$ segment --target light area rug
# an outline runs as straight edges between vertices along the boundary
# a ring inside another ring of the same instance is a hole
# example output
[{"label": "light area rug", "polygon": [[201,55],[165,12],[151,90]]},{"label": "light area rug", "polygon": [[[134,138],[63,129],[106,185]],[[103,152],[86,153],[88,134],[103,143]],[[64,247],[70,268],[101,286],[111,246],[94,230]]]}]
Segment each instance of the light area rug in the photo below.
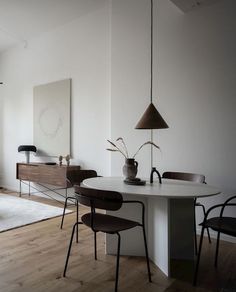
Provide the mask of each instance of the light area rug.
[{"label": "light area rug", "polygon": [[[34,223],[52,218],[54,217],[61,216],[63,212],[63,208],[56,207],[41,203],[21,198],[0,193],[0,233],[8,230],[17,228]],[[66,213],[71,213],[71,210],[66,210]]]}]

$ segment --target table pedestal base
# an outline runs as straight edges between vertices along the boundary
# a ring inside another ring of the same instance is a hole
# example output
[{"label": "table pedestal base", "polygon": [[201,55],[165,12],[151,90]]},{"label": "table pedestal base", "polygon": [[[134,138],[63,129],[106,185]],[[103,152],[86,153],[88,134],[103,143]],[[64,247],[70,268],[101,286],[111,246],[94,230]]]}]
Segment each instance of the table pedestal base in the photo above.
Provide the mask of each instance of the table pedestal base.
[{"label": "table pedestal base", "polygon": [[[147,234],[150,259],[168,276],[176,275],[175,268],[184,263],[185,266],[193,266],[194,256],[194,199],[175,199],[159,197],[154,198],[141,198],[146,207],[146,230]],[[141,228],[136,228],[131,230],[125,231],[121,233],[121,254],[123,255],[144,256],[144,248],[143,237]],[[139,205],[127,204],[118,211],[116,215],[134,220],[141,220],[141,209]],[[106,250],[107,254],[116,254],[117,244],[117,240],[116,236],[106,235]],[[140,200],[140,196],[130,196],[126,195],[123,199],[136,200]]]}]

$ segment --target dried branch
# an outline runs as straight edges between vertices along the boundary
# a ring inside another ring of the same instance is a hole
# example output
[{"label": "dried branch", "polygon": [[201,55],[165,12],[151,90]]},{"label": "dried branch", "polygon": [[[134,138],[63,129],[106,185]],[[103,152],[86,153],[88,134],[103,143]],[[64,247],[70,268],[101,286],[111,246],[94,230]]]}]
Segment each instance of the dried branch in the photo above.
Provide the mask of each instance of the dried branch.
[{"label": "dried branch", "polygon": [[[116,145],[116,144],[109,140],[106,140],[115,148],[107,148],[106,150],[114,152],[120,152],[126,159],[129,158],[128,151],[128,150],[124,141],[122,137],[120,137],[116,139],[116,141],[121,142],[122,146],[125,149],[122,149]],[[151,145],[160,150],[160,147],[151,141],[147,141],[141,145],[133,156],[132,158],[134,159],[141,149],[146,145]]]},{"label": "dried branch", "polygon": [[151,141],[148,141],[146,142],[141,145],[133,156],[134,159],[135,157],[139,152],[145,145],[151,145],[155,147],[160,150],[160,147],[156,145],[156,144]]},{"label": "dried branch", "polygon": [[122,144],[126,153],[127,159],[129,157],[128,150],[124,141],[122,137],[120,137],[115,140],[117,141],[121,141]]},{"label": "dried branch", "polygon": [[[125,154],[116,144],[109,140],[107,140],[115,149],[114,150],[119,152],[126,158],[128,158]],[[109,151],[111,151],[110,149]]]}]

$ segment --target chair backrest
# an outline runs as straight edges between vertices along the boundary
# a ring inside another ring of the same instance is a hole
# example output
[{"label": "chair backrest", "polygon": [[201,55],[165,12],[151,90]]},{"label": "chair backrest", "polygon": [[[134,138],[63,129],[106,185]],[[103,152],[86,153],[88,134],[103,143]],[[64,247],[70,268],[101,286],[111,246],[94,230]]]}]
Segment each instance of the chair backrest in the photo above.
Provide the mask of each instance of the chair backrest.
[{"label": "chair backrest", "polygon": [[[222,204],[222,208],[220,213],[220,217],[222,217],[224,210],[226,206],[234,206],[235,208],[236,204],[236,203],[228,203],[232,200],[236,200],[236,196],[235,195],[231,197],[230,197]],[[235,232],[236,234],[236,229]]]},{"label": "chair backrest", "polygon": [[71,185],[74,186],[76,184],[80,185],[82,181],[88,178],[97,177],[97,172],[94,170],[74,170],[76,171],[71,171],[68,176],[68,179]]},{"label": "chair backrest", "polygon": [[181,180],[190,181],[200,183],[205,183],[205,176],[201,174],[188,173],[182,172],[164,172],[162,176],[162,178],[170,179]]},{"label": "chair backrest", "polygon": [[80,204],[94,208],[98,208],[99,209],[115,211],[120,209],[122,205],[123,199],[122,195],[120,193],[112,191],[107,191],[95,189],[86,188],[76,185],[75,188],[75,196],[78,200]]}]

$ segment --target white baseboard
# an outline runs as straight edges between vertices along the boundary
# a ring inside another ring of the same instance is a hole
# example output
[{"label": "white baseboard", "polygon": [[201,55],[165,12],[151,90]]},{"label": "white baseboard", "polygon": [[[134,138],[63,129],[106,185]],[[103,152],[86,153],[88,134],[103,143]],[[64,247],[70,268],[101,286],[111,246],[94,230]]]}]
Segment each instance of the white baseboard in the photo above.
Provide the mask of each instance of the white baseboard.
[{"label": "white baseboard", "polygon": [[[236,243],[236,238],[225,234],[221,234],[220,237],[220,239],[228,242],[235,243]],[[210,233],[211,238],[212,238],[216,239],[217,237],[217,232],[213,231],[214,230],[210,230],[209,229]],[[197,228],[197,234],[200,235],[201,233],[201,228]],[[207,236],[207,232],[205,230],[204,234],[205,238]]]},{"label": "white baseboard", "polygon": [[19,188],[14,187],[9,185],[2,184],[1,187],[8,190],[16,192],[19,192]]}]

